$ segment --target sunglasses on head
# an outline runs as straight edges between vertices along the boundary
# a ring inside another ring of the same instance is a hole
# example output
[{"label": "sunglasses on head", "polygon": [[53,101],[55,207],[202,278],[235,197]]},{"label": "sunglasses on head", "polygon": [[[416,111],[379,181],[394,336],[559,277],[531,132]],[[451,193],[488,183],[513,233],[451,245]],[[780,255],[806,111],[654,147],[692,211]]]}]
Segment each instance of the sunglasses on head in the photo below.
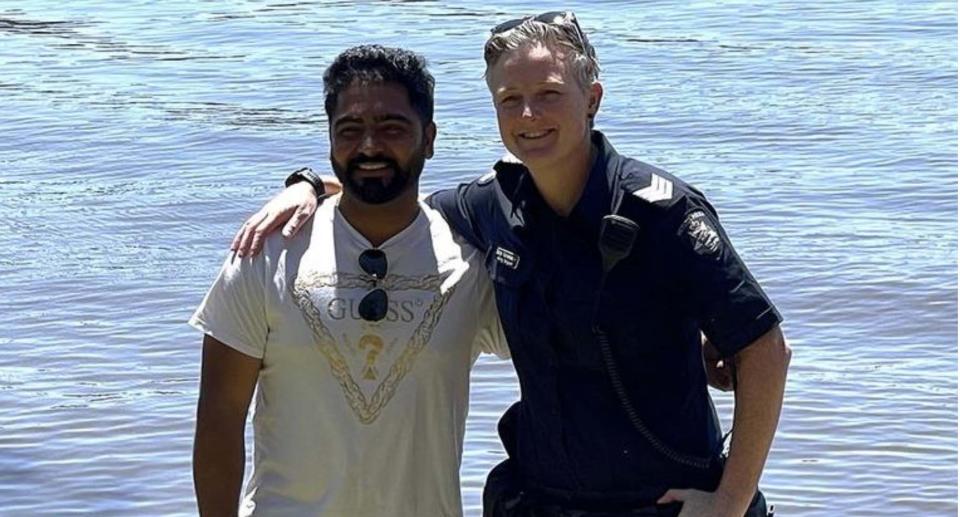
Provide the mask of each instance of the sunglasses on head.
[{"label": "sunglasses on head", "polygon": [[550,11],[534,16],[528,16],[507,21],[499,24],[491,29],[491,34],[495,35],[503,33],[513,29],[519,26],[529,20],[537,21],[549,25],[568,26],[572,26],[575,30],[580,46],[580,50],[585,52],[586,47],[585,43],[586,39],[578,22],[574,13],[570,11]]},{"label": "sunglasses on head", "polygon": [[388,311],[388,300],[386,291],[382,288],[376,287],[376,283],[385,277],[388,265],[385,253],[378,249],[366,249],[359,257],[359,265],[364,272],[375,279],[375,288],[363,297],[358,307],[359,314],[362,319],[373,322],[379,321],[385,317]]}]

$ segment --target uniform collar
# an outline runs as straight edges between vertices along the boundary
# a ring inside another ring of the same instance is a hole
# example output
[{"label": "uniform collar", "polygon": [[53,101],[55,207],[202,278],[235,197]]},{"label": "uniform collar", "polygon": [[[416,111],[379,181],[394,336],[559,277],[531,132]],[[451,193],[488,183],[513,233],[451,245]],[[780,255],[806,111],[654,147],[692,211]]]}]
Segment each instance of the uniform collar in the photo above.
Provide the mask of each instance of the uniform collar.
[{"label": "uniform collar", "polygon": [[[591,225],[598,225],[601,218],[607,214],[614,213],[623,195],[619,190],[621,162],[622,158],[600,131],[594,130],[591,136],[592,144],[598,150],[583,193],[571,213],[570,218]],[[529,171],[518,159],[508,154],[496,164],[495,168],[504,188],[504,193],[511,202],[507,217],[513,230],[518,231],[527,226],[533,214],[549,209],[536,188]]]},{"label": "uniform collar", "polygon": [[593,145],[597,150],[592,166],[580,197],[571,211],[569,219],[580,223],[591,224],[610,213],[610,202],[611,182],[607,172],[607,161],[604,154],[604,146],[605,140],[598,132],[593,139]]}]

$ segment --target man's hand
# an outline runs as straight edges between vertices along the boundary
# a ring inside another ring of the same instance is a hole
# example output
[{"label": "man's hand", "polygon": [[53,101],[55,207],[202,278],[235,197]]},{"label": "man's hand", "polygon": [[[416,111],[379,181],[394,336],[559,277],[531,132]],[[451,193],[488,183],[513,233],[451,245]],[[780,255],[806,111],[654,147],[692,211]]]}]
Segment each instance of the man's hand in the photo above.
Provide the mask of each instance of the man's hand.
[{"label": "man's hand", "polygon": [[[245,221],[231,243],[230,249],[240,256],[255,255],[259,253],[262,248],[265,237],[280,226],[286,223],[283,229],[284,237],[289,238],[296,234],[317,208],[318,204],[316,192],[311,184],[304,180],[287,188],[271,200],[255,214]],[[325,181],[325,189],[330,192]]]},{"label": "man's hand", "polygon": [[658,500],[656,504],[665,504],[677,502],[682,502],[682,507],[678,517],[742,517],[745,510],[740,511],[733,509],[715,492],[708,492],[691,489],[670,489]]},{"label": "man's hand", "polygon": [[708,385],[716,389],[723,391],[732,391],[734,388],[734,374],[731,362],[723,359],[718,349],[704,336],[702,338],[702,353],[704,366]]}]

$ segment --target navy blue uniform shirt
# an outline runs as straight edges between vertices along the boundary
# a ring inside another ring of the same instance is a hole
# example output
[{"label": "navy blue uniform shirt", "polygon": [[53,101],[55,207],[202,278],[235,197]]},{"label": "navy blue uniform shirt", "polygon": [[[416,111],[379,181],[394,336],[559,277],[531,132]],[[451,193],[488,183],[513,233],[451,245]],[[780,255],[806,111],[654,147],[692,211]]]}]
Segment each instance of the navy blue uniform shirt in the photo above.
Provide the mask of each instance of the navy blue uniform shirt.
[{"label": "navy blue uniform shirt", "polygon": [[[718,221],[716,213],[700,192],[655,167],[619,155],[598,131],[592,135],[597,157],[580,200],[567,218],[556,215],[544,202],[525,167],[518,163],[499,161],[491,174],[457,188],[436,193],[429,200],[459,234],[486,253],[486,266],[495,284],[496,300],[521,387],[521,398],[500,423],[506,450],[516,461],[522,482],[529,490],[568,493],[604,499],[653,500],[669,487],[715,488],[719,474],[681,466],[654,449],[632,425],[614,391],[592,330],[594,307],[599,297],[598,320],[609,336],[616,363],[631,402],[648,428],[666,445],[686,455],[715,459],[721,449],[721,430],[708,392],[701,357],[701,329],[726,357],[749,345],[781,320],[778,313],[735,252]],[[631,254],[613,269],[601,294],[598,290],[602,271],[598,240],[602,217],[615,212],[636,222],[640,229]]]}]

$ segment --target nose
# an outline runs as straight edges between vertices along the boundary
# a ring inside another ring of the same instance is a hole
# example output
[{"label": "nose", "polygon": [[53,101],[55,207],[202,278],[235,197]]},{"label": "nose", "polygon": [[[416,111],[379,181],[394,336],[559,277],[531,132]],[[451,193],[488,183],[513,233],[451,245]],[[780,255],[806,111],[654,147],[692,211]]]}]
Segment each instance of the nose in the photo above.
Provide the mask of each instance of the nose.
[{"label": "nose", "polygon": [[530,101],[526,100],[523,103],[521,115],[522,118],[531,119],[536,118],[536,111],[534,105]]},{"label": "nose", "polygon": [[360,144],[359,151],[369,156],[375,156],[380,151],[380,144],[373,131],[369,131],[364,134]]}]

